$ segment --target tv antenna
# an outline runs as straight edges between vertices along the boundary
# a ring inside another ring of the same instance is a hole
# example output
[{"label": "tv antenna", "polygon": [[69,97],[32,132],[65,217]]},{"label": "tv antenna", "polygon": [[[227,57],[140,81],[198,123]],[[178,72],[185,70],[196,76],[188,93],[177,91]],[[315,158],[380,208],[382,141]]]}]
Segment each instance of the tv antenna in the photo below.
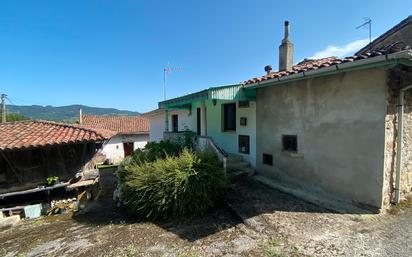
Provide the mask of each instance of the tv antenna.
[{"label": "tv antenna", "polygon": [[164,99],[165,101],[167,96],[166,94],[167,82],[167,78],[170,73],[174,71],[179,71],[183,69],[179,67],[170,67],[169,65],[163,69],[164,81],[163,94],[164,92]]},{"label": "tv antenna", "polygon": [[372,21],[369,17],[365,17],[364,19],[364,23],[356,27],[356,29],[360,29],[360,28],[368,26],[369,34],[369,47],[371,47],[371,33],[372,25]]}]

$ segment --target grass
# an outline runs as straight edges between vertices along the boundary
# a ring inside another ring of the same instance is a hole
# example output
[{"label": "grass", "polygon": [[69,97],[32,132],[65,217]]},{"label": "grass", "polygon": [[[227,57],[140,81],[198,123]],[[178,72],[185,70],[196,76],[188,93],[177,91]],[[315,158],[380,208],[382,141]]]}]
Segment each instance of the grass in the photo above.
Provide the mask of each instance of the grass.
[{"label": "grass", "polygon": [[287,245],[283,244],[281,240],[277,238],[273,237],[266,242],[266,244],[265,257],[293,257],[302,256],[299,252],[297,247],[293,245]]},{"label": "grass", "polygon": [[274,247],[278,246],[282,243],[281,242],[278,238],[272,238],[268,241],[268,245]]},{"label": "grass", "polygon": [[140,252],[141,253],[139,248],[133,245],[130,245],[124,248],[117,248],[109,252],[109,253],[103,256],[107,257],[132,257],[139,256]]},{"label": "grass", "polygon": [[412,207],[412,196],[408,196],[405,200],[397,204],[392,206],[388,211],[388,213],[392,215],[396,215],[402,212],[404,209]]},{"label": "grass", "polygon": [[178,257],[196,257],[201,256],[197,253],[181,253],[176,256]]}]

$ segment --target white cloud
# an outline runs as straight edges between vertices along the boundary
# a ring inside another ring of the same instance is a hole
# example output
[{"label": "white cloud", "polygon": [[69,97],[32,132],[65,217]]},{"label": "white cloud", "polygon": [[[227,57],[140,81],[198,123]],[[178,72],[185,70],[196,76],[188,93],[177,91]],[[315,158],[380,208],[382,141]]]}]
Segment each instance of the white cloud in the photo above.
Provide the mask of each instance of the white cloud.
[{"label": "white cloud", "polygon": [[312,59],[316,59],[333,56],[340,57],[342,57],[347,56],[352,54],[356,51],[360,49],[369,43],[369,39],[362,39],[360,40],[356,40],[342,46],[337,46],[331,45],[327,47],[323,50],[317,52],[312,56],[308,58]]}]

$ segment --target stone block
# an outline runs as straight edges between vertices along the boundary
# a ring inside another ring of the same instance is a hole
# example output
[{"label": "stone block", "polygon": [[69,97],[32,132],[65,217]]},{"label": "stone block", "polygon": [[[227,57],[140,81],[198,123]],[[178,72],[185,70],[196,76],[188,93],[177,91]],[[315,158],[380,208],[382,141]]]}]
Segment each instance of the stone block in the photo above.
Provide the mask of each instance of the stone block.
[{"label": "stone block", "polygon": [[18,215],[12,215],[12,216],[0,218],[0,229],[3,229],[8,228],[17,224],[20,220],[20,216]]}]

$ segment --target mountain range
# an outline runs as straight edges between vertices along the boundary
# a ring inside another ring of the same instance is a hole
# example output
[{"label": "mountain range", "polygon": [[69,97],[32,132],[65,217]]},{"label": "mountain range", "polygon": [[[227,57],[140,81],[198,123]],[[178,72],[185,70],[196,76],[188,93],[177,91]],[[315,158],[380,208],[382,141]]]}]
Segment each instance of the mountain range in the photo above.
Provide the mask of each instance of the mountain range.
[{"label": "mountain range", "polygon": [[104,115],[126,115],[124,116],[140,115],[140,113],[138,112],[123,110],[112,108],[107,108],[93,107],[82,105],[72,105],[56,107],[54,106],[28,105],[7,105],[6,109],[8,113],[15,113],[20,114],[32,119],[36,119],[56,121],[68,121],[70,122],[77,121],[79,116],[79,110],[82,109],[83,114]]}]

